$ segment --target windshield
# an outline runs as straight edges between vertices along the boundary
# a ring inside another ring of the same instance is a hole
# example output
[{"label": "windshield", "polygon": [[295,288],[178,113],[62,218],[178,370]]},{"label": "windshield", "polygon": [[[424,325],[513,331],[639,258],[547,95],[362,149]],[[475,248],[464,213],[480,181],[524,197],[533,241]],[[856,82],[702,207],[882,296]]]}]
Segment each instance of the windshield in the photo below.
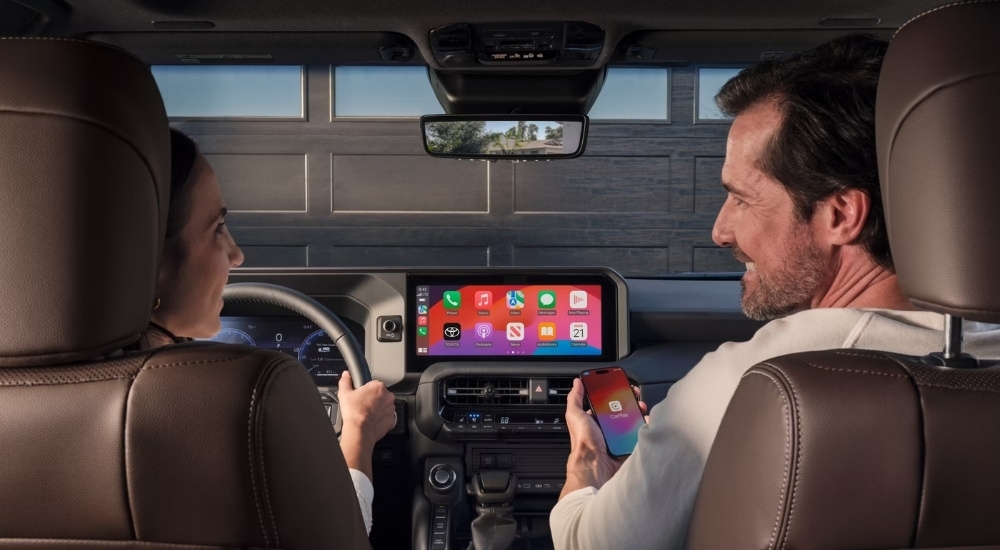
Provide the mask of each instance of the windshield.
[{"label": "windshield", "polygon": [[581,158],[551,162],[476,162],[430,158],[423,150],[418,116],[443,112],[431,89],[426,66],[178,66],[153,67],[173,125],[192,136],[216,171],[229,208],[228,227],[246,255],[245,267],[562,266],[608,266],[628,277],[660,277],[686,273],[713,274],[744,270],[729,250],[714,245],[710,230],[726,195],[719,182],[729,124],[711,100],[719,88],[739,67],[611,68],[593,110],[586,152]]}]

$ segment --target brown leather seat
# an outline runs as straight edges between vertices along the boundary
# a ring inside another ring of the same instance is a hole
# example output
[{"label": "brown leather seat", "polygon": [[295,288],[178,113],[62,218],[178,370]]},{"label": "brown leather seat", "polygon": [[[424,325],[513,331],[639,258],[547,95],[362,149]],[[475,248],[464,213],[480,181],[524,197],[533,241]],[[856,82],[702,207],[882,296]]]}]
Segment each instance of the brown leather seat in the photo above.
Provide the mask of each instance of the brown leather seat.
[{"label": "brown leather seat", "polygon": [[898,356],[874,351],[838,350],[798,354],[772,359],[747,371],[730,405],[707,461],[689,532],[690,549],[751,549],[1000,548],[1000,366],[960,354],[961,319],[1000,323],[1000,222],[1000,177],[996,164],[1000,140],[1000,2],[980,1],[948,5],[909,22],[893,38],[882,71],[876,111],[881,182],[891,245],[900,283],[915,305],[949,315],[946,353],[923,358]]},{"label": "brown leather seat", "polygon": [[170,166],[167,118],[150,70],[128,53],[102,45],[72,40],[2,39],[0,43],[0,548],[189,548],[368,548],[367,537],[344,459],[311,379],[301,366],[283,354],[244,347],[198,343],[128,354],[117,351],[138,338],[148,321],[165,221]]}]

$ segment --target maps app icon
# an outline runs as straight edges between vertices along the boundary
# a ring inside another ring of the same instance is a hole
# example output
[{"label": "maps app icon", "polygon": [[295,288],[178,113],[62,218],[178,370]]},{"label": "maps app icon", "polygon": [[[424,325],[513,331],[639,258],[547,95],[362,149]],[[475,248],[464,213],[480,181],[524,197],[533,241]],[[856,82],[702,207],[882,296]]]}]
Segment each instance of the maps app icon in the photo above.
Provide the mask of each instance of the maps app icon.
[{"label": "maps app icon", "polygon": [[524,308],[525,300],[523,291],[507,291],[507,304],[510,309],[520,309]]}]

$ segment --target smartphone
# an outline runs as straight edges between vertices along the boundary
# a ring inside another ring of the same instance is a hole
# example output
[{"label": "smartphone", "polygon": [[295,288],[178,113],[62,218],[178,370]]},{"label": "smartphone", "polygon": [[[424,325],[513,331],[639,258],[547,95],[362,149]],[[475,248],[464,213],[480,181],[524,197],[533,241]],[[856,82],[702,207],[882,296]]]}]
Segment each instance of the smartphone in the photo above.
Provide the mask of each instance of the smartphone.
[{"label": "smartphone", "polygon": [[637,443],[639,430],[646,422],[625,372],[619,366],[583,371],[580,376],[597,422],[604,436],[610,456],[625,457],[632,453]]}]

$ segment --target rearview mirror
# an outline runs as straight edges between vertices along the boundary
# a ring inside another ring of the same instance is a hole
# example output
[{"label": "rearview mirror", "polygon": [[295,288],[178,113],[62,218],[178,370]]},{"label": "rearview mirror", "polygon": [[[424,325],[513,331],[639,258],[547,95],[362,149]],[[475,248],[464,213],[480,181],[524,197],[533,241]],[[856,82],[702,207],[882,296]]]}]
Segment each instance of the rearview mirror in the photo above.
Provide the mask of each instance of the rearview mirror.
[{"label": "rearview mirror", "polygon": [[421,117],[421,127],[425,149],[431,156],[448,158],[496,160],[501,159],[522,161],[563,159],[578,157],[584,152],[589,119],[582,115],[429,115]]}]

